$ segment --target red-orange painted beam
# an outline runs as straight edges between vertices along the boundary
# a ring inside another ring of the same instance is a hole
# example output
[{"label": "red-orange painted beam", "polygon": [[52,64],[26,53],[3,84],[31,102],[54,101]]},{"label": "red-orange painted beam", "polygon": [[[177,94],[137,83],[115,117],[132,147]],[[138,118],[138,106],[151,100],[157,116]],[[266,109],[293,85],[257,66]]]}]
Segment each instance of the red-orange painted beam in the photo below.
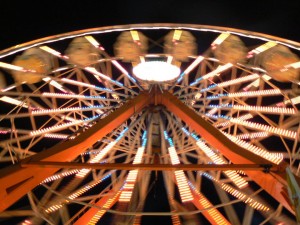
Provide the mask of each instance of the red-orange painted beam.
[{"label": "red-orange painted beam", "polygon": [[[141,93],[140,95],[129,101],[121,107],[103,119],[97,121],[97,123],[82,133],[74,139],[63,142],[58,144],[53,147],[25,159],[24,162],[29,162],[30,160],[37,161],[53,161],[64,162],[73,160],[81,153],[85,151],[85,150],[114,129],[118,127],[135,113],[139,112],[147,105],[151,99],[148,93]],[[0,170],[0,212],[7,208],[31,190],[46,178],[56,172],[60,168],[26,168],[22,167],[21,162],[17,164]]]},{"label": "red-orange painted beam", "polygon": [[[236,164],[242,163],[243,164],[274,164],[263,158],[258,156],[251,152],[244,149],[231,141],[226,137],[217,129],[210,124],[202,118],[195,112],[170,93],[168,91],[163,93],[159,94],[160,103],[166,106],[166,108],[180,118],[193,129],[199,134],[215,148],[219,150],[222,154],[232,162]],[[282,193],[287,187],[285,168],[287,167],[287,164],[283,162],[278,166],[282,168],[277,172],[265,173],[261,171],[246,171],[246,174],[259,185],[274,198],[279,202],[285,206],[290,212],[294,213],[294,211]]]},{"label": "red-orange painted beam", "polygon": [[276,171],[279,169],[275,166],[270,168],[270,164],[266,165],[250,164],[179,164],[175,165],[169,164],[137,164],[115,163],[107,163],[103,164],[95,163],[87,163],[65,162],[59,162],[39,161],[33,162],[35,161],[31,161],[26,163],[21,163],[23,167],[28,167],[37,168],[35,167],[44,168],[59,168],[80,169],[84,169],[113,170],[136,170],[136,169],[140,170],[163,171],[173,171],[177,170],[192,171],[197,171],[214,170],[218,171],[233,170],[249,170],[260,171],[267,170],[272,171]]}]

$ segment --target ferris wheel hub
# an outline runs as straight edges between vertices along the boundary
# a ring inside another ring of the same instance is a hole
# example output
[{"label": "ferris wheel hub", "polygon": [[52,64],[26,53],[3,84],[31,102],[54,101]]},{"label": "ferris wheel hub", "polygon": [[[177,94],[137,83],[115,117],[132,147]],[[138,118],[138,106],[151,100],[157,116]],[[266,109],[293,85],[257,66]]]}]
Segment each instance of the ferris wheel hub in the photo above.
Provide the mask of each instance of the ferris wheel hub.
[{"label": "ferris wheel hub", "polygon": [[133,68],[133,74],[139,79],[144,81],[157,83],[171,81],[177,78],[180,74],[180,69],[176,66],[166,62],[162,61],[147,61],[145,62],[139,63],[138,65]]}]

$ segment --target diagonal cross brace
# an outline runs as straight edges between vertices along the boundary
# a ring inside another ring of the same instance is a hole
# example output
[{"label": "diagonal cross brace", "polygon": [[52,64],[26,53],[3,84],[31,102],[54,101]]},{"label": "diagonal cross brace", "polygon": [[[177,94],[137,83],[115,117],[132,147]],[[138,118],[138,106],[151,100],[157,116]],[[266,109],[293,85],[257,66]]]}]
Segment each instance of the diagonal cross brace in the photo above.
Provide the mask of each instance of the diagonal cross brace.
[{"label": "diagonal cross brace", "polygon": [[[165,106],[170,111],[180,118],[200,135],[216,149],[217,149],[228,159],[235,164],[269,164],[276,165],[263,158],[260,157],[244,149],[231,141],[221,133],[221,132],[206,121],[190,108],[183,103],[169,92],[159,93],[158,99],[160,103]],[[254,181],[258,184],[267,192],[293,214],[295,214],[294,210],[291,207],[290,203],[286,200],[284,190],[286,190],[287,185],[285,168],[289,166],[284,161],[276,168],[282,168],[275,172],[265,173],[261,171],[245,171],[246,174]]]},{"label": "diagonal cross brace", "polygon": [[74,139],[62,142],[46,150],[36,154],[23,160],[23,162],[17,164],[0,170],[0,212],[6,209],[45,179],[55,173],[59,168],[23,168],[21,163],[33,161],[49,161],[66,162],[74,160],[79,155],[111,131],[119,126],[134,114],[140,112],[144,107],[148,105],[151,99],[148,93],[141,93],[141,94],[129,101],[118,109],[103,119],[98,120],[97,123],[85,131],[81,133]]},{"label": "diagonal cross brace", "polygon": [[[245,150],[234,143],[227,138],[217,129],[207,122],[169,92],[162,92],[156,91],[154,96],[150,93],[142,93],[138,96],[127,103],[105,118],[99,121],[93,126],[81,134],[77,138],[59,144],[51,148],[26,159],[24,161],[41,161],[66,162],[74,159],[87,148],[103,137],[112,130],[118,127],[132,115],[150,104],[162,104],[170,111],[182,119],[215,148],[217,149],[232,162],[236,164],[272,164],[267,160]],[[16,165],[0,170],[0,212],[7,208],[31,190],[46,178],[56,172],[59,168],[46,168],[42,170],[39,168],[23,168],[21,163]],[[276,172],[265,173],[261,171],[248,171],[245,173],[273,197],[287,208],[290,212],[295,213],[283,193],[287,186],[285,170],[287,166],[284,162],[278,166],[283,169]]]}]

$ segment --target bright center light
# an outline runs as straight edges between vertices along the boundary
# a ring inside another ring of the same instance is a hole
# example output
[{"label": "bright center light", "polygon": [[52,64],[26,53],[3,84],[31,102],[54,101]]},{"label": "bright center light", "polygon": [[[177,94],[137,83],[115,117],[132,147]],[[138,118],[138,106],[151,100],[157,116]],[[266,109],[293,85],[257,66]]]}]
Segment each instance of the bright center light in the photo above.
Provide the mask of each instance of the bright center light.
[{"label": "bright center light", "polygon": [[143,62],[139,64],[133,68],[133,74],[138,78],[145,81],[154,82],[159,82],[170,81],[176,78],[180,75],[180,69],[177,67],[173,65],[166,62],[160,61],[149,61],[147,62]]}]

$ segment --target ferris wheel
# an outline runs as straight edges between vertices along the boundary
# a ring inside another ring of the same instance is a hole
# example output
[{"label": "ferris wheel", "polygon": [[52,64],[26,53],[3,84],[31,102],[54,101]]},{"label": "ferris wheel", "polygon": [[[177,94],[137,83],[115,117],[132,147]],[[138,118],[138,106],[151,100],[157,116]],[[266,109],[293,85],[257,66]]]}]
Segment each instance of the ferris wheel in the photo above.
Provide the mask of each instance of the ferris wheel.
[{"label": "ferris wheel", "polygon": [[12,224],[152,224],[160,220],[164,224],[297,224],[300,215],[298,178],[300,173],[299,158],[299,125],[300,43],[264,34],[231,28],[190,24],[135,24],[87,29],[46,37],[0,51],[0,210],[0,221]]}]

